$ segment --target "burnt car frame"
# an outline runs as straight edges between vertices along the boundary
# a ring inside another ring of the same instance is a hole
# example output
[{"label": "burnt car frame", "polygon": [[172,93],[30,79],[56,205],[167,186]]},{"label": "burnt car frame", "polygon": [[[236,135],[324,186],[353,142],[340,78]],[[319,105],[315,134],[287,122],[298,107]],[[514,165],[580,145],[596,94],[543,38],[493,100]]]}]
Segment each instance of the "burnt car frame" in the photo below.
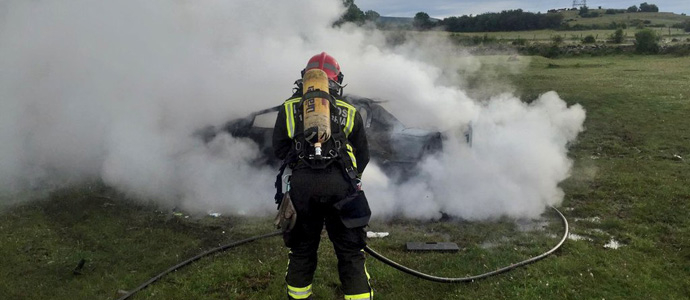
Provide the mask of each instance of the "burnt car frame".
[{"label": "burnt car frame", "polygon": [[[381,105],[382,101],[350,95],[345,95],[342,99],[355,107],[362,117],[368,141],[371,160],[375,162],[387,172],[402,175],[413,172],[418,162],[427,156],[435,154],[442,150],[443,134],[438,131],[407,127]],[[232,120],[219,127],[207,127],[196,133],[208,144],[219,132],[226,132],[236,138],[248,138],[256,142],[262,154],[254,163],[275,166],[279,166],[280,162],[274,155],[272,145],[273,128],[278,111],[282,108],[282,104],[273,107],[251,113],[246,117]],[[466,142],[471,143],[471,125],[465,133]]]}]

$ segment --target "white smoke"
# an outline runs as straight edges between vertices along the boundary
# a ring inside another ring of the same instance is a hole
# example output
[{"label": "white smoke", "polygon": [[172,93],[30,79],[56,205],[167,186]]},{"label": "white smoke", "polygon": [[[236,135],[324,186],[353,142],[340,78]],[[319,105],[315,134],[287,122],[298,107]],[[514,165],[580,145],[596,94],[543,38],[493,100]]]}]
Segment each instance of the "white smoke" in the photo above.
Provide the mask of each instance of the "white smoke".
[{"label": "white smoke", "polygon": [[[568,108],[554,91],[541,96],[531,104],[527,104],[512,96],[506,94],[498,96],[480,107],[473,124],[473,138],[471,148],[465,143],[464,136],[451,133],[440,156],[428,159],[424,162],[421,175],[401,189],[387,182],[375,182],[377,186],[398,190],[397,199],[386,199],[390,202],[410,203],[397,208],[404,215],[417,218],[440,218],[440,211],[467,219],[483,219],[506,215],[514,217],[534,217],[539,215],[547,205],[559,205],[563,198],[563,192],[557,184],[568,177],[572,163],[567,156],[567,146],[581,130],[585,115],[580,105]],[[388,209],[396,208],[396,204],[384,203]]]},{"label": "white smoke", "polygon": [[[126,0],[93,2],[87,0],[9,1],[0,4],[0,173],[0,190],[4,193],[57,186],[98,178],[126,193],[199,212],[213,210],[226,213],[258,215],[275,212],[272,200],[275,170],[250,166],[260,153],[253,142],[222,135],[207,146],[191,135],[195,130],[281,103],[289,95],[292,84],[310,56],[326,50],[340,61],[351,94],[390,100],[386,107],[410,126],[431,127],[450,133],[443,155],[424,162],[424,173],[405,185],[397,186],[372,164],[365,173],[365,185],[376,216],[399,214],[417,218],[436,218],[440,210],[469,220],[503,215],[528,216],[540,213],[546,205],[559,203],[563,196],[557,184],[568,176],[571,164],[567,157],[566,144],[574,140],[581,129],[585,114],[580,106],[569,107],[553,92],[528,105],[509,95],[500,95],[484,103],[473,100],[462,90],[457,69],[479,62],[443,39],[416,40],[394,47],[386,46],[384,33],[352,26],[331,27],[343,11],[341,0],[257,1],[140,1]],[[460,128],[471,122],[475,125],[474,146],[468,149],[461,140]]]}]

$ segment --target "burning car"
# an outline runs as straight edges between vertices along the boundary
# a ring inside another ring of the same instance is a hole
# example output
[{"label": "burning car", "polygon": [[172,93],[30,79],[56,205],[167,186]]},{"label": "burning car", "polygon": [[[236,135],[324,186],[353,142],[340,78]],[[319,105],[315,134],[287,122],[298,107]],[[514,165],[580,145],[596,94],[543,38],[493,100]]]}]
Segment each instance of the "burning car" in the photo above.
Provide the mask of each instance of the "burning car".
[{"label": "burning car", "polygon": [[[382,101],[350,95],[345,95],[343,99],[355,107],[362,117],[368,141],[371,160],[375,162],[388,172],[406,173],[412,171],[418,162],[427,156],[442,151],[443,134],[438,131],[407,127],[381,105]],[[278,111],[282,108],[282,104],[252,113],[246,117],[232,120],[219,127],[208,127],[196,133],[208,144],[219,132],[227,132],[234,137],[248,138],[257,143],[263,156],[255,163],[279,166],[280,162],[274,155],[272,145],[273,127]],[[468,142],[471,142],[471,127],[468,127],[465,136]]]}]

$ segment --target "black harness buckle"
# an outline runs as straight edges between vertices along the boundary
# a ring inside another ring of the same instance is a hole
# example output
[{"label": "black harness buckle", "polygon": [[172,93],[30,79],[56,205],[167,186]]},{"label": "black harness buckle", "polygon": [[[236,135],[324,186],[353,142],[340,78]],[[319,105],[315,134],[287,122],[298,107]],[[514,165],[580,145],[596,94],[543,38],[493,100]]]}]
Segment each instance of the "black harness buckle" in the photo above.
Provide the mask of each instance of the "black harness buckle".
[{"label": "black harness buckle", "polygon": [[355,179],[357,176],[356,172],[353,166],[346,166],[345,169],[345,171],[350,179]]}]

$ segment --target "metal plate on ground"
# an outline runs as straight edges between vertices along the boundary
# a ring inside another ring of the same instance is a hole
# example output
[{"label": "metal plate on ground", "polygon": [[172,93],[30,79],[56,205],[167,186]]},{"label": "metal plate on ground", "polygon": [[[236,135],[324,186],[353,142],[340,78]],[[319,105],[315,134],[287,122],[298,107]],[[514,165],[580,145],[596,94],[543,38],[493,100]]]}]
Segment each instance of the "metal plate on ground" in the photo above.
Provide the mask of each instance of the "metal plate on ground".
[{"label": "metal plate on ground", "polygon": [[456,243],[448,242],[407,242],[406,245],[408,251],[434,251],[451,252],[455,252],[459,251],[459,247]]}]

